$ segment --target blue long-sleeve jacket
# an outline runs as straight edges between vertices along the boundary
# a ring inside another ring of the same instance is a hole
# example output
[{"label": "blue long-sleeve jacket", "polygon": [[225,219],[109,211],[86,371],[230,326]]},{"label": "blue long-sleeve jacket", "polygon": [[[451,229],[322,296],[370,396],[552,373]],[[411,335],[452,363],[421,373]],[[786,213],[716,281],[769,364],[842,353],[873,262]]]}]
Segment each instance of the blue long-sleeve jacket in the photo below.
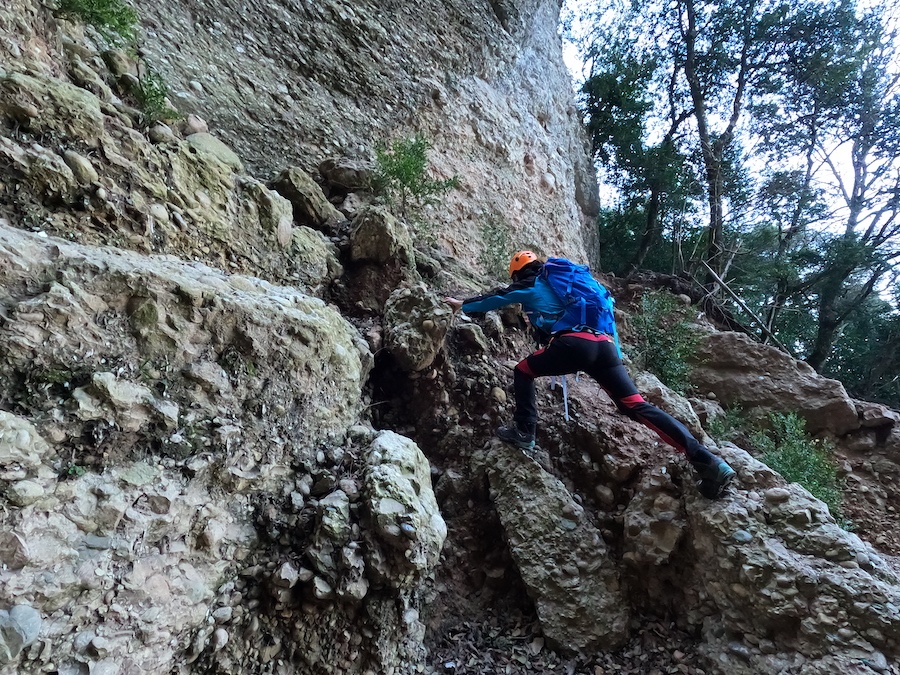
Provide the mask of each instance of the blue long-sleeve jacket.
[{"label": "blue long-sleeve jacket", "polygon": [[545,335],[550,336],[553,326],[565,310],[564,304],[550,286],[548,282],[539,276],[530,276],[503,288],[494,289],[488,293],[467,299],[463,302],[462,310],[466,312],[485,312],[516,303],[521,304],[533,327]]}]

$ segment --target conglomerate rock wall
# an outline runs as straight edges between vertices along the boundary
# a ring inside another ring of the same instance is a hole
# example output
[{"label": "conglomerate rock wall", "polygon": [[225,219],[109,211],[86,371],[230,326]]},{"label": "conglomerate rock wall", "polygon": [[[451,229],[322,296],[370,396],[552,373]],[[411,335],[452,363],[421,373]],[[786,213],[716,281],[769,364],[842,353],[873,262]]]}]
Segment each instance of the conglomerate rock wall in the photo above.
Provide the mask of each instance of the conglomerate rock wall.
[{"label": "conglomerate rock wall", "polygon": [[428,216],[439,223],[440,237],[457,257],[477,261],[484,229],[509,231],[512,245],[540,248],[548,254],[563,254],[588,262],[596,255],[596,238],[590,220],[597,210],[597,189],[558,35],[559,0],[330,0],[251,3],[235,0],[151,0],[140,4],[147,61],[165,76],[178,109],[199,114],[233,147],[255,174],[266,177],[293,163],[313,173],[321,161],[336,156],[371,159],[376,144],[421,133],[433,144],[432,158],[439,178],[459,177],[461,186]]}]

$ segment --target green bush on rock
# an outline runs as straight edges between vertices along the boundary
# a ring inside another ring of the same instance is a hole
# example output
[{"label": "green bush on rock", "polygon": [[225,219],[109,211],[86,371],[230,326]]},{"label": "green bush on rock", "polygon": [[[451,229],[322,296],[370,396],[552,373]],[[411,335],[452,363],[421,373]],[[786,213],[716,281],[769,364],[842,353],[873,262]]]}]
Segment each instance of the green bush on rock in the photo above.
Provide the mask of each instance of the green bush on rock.
[{"label": "green bush on rock", "polygon": [[60,0],[59,9],[60,13],[77,18],[82,21],[95,27],[105,38],[114,43],[124,41],[129,42],[134,39],[137,22],[137,14],[134,9],[121,0]]},{"label": "green bush on rock", "polygon": [[827,505],[833,516],[841,522],[842,492],[831,445],[825,441],[810,438],[806,432],[804,420],[793,413],[786,414],[774,413],[769,416],[771,427],[769,431],[757,431],[752,438],[753,445],[761,451],[763,461],[789,481],[798,483]]}]

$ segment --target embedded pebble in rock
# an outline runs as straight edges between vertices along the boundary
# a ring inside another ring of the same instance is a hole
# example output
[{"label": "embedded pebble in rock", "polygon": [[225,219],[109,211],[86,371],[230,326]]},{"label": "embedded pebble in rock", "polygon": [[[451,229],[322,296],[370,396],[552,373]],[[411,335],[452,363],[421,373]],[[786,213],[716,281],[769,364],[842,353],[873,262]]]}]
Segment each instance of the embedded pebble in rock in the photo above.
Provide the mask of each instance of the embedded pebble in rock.
[{"label": "embedded pebble in rock", "polygon": [[66,163],[72,171],[77,181],[83,185],[94,183],[100,178],[91,161],[80,154],[72,150],[67,150],[64,154],[64,159]]},{"label": "embedded pebble in rock", "polygon": [[167,124],[157,123],[150,128],[148,132],[148,136],[153,143],[161,144],[172,143],[177,143],[178,139],[175,133]]},{"label": "embedded pebble in rock", "polygon": [[196,133],[205,133],[209,131],[209,128],[205,120],[195,114],[189,114],[184,122],[184,133],[188,135]]},{"label": "embedded pebble in rock", "polygon": [[44,488],[39,484],[33,481],[25,480],[14,483],[6,489],[6,497],[14,504],[21,507],[32,504],[44,496]]},{"label": "embedded pebble in rock", "polygon": [[287,588],[293,588],[299,580],[299,572],[293,564],[286,562],[281,566],[273,577],[273,583],[279,586]]},{"label": "embedded pebble in rock", "polygon": [[214,652],[220,651],[229,642],[229,633],[223,628],[219,628],[214,631],[211,643],[211,647]]},{"label": "embedded pebble in rock", "polygon": [[771,488],[765,491],[764,495],[767,502],[774,504],[778,504],[787,501],[790,497],[790,492],[783,488],[779,488]]},{"label": "embedded pebble in rock", "polygon": [[162,204],[156,204],[150,205],[149,212],[153,219],[159,223],[164,224],[168,223],[170,220],[170,216],[167,208]]},{"label": "embedded pebble in rock", "polygon": [[753,540],[753,535],[749,532],[745,530],[739,529],[733,533],[732,537],[736,542],[741,543],[747,543]]},{"label": "embedded pebble in rock", "polygon": [[232,618],[234,614],[234,608],[227,606],[225,607],[221,607],[213,611],[212,616],[216,623],[228,623]]},{"label": "embedded pebble in rock", "polygon": [[0,666],[14,661],[22,651],[36,640],[42,627],[42,618],[38,611],[27,605],[16,605],[8,610],[0,610]]}]

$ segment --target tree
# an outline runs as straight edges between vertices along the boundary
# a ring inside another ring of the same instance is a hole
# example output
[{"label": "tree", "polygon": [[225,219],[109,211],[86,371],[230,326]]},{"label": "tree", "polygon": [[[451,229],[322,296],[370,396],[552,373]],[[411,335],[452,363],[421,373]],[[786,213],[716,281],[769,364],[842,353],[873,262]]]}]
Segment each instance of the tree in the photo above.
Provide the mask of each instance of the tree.
[{"label": "tree", "polygon": [[668,126],[661,140],[654,145],[646,144],[644,138],[646,117],[652,106],[647,97],[648,87],[647,78],[654,76],[655,66],[650,62],[641,62],[626,52],[606,63],[604,69],[596,71],[582,86],[582,98],[588,117],[588,129],[591,135],[595,157],[604,165],[609,175],[615,175],[615,181],[622,193],[624,210],[608,210],[603,216],[614,231],[624,226],[636,243],[622,259],[621,271],[629,272],[641,268],[650,250],[661,241],[667,198],[689,194],[692,181],[685,159],[678,150],[676,137],[689,114],[670,106],[668,113]]},{"label": "tree", "polygon": [[[783,69],[768,84],[769,100],[756,111],[757,128],[765,142],[767,166],[773,167],[765,186],[770,191],[781,183],[789,187],[780,208],[770,192],[766,201],[780,228],[777,257],[780,261],[794,260],[798,265],[783,265],[769,307],[769,321],[774,327],[780,310],[791,296],[805,295],[817,320],[815,338],[807,347],[807,362],[821,371],[844,322],[867,306],[866,302],[880,287],[893,282],[893,266],[900,253],[900,156],[900,99],[897,80],[891,65],[896,58],[892,35],[885,32],[877,14],[857,18],[852,4],[838,3],[805,24],[805,31],[796,41],[808,45],[803,53],[792,52]],[[768,108],[769,116],[759,114]]]},{"label": "tree", "polygon": [[[689,158],[681,152],[679,138],[691,113],[682,108],[683,98],[678,95],[678,72],[664,69],[665,54],[656,41],[647,41],[643,47],[637,49],[642,22],[641,11],[626,11],[621,20],[595,32],[587,57],[593,62],[590,76],[582,86],[581,93],[594,155],[601,169],[621,194],[620,207],[606,210],[601,216],[614,244],[628,252],[617,257],[621,262],[617,271],[628,272],[640,268],[650,252],[661,240],[666,221],[696,198],[695,182]],[[652,142],[648,140],[648,125],[666,128],[661,138]],[[665,104],[654,104],[655,92],[663,93]],[[680,209],[671,209],[672,202],[680,204]]]},{"label": "tree", "polygon": [[[718,273],[758,311],[747,316],[764,316],[763,329],[786,335],[784,341],[821,372],[843,327],[871,305],[868,301],[893,282],[893,267],[900,254],[900,107],[893,36],[884,29],[880,10],[862,13],[852,0],[808,1],[793,5],[775,0],[709,2],[688,0],[617,7],[609,0],[602,6],[607,27],[592,56],[592,76],[585,85],[587,110],[598,159],[624,177],[621,215],[604,222],[645,223],[644,239],[629,252],[637,264],[651,259],[652,248],[666,236],[676,248],[680,234],[654,225],[655,214],[674,213],[671,184],[660,190],[654,176],[678,176],[683,186],[689,173],[703,186],[708,219],[701,257]],[[756,199],[746,199],[751,186]]]},{"label": "tree", "polygon": [[841,380],[851,395],[860,399],[877,401],[896,408],[900,406],[900,315],[894,309],[891,303],[879,297],[872,295],[867,299],[865,307],[850,317],[843,328],[841,346],[834,351],[822,374]]},{"label": "tree", "polygon": [[[726,221],[739,215],[734,197],[740,193],[741,166],[745,159],[739,139],[742,118],[750,100],[769,73],[780,68],[794,34],[787,28],[801,19],[814,4],[797,6],[778,0],[728,0],[714,3],[702,0],[676,0],[671,3],[634,4],[627,8],[618,8],[613,26],[597,30],[593,51],[588,52],[593,64],[592,76],[585,82],[586,109],[598,159],[604,161],[604,149],[628,175],[640,178],[631,187],[646,193],[647,234],[654,232],[655,216],[666,206],[662,202],[673,177],[690,165],[688,158],[697,155],[701,169],[694,177],[704,185],[708,218],[704,259],[719,274],[727,268]],[[608,27],[611,4],[602,4],[597,12],[607,18]],[[646,142],[651,137],[661,139],[655,143]]]}]

